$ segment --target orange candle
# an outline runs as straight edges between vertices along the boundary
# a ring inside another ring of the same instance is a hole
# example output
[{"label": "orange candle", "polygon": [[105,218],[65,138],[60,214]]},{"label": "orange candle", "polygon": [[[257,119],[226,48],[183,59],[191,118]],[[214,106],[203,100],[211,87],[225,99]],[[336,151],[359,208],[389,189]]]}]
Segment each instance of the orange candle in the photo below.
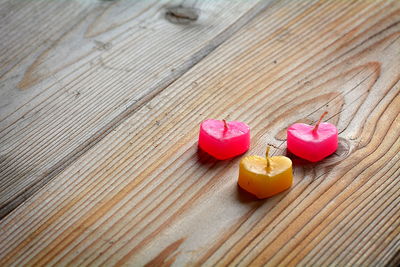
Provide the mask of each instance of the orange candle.
[{"label": "orange candle", "polygon": [[268,145],[266,152],[266,157],[254,156],[246,156],[240,161],[238,183],[240,187],[252,194],[261,199],[273,196],[291,187],[293,182],[292,163],[290,159],[284,156],[277,156],[269,157],[269,151],[270,147]]}]

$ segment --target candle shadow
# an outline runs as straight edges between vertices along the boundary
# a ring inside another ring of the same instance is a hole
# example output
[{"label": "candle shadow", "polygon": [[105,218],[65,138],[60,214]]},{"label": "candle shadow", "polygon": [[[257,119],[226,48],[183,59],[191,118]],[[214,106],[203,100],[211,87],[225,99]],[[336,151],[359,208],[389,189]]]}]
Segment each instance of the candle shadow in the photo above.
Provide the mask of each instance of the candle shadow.
[{"label": "candle shadow", "polygon": [[261,203],[265,202],[266,199],[259,199],[252,194],[243,189],[238,185],[236,185],[237,191],[236,189],[236,194],[238,201],[244,204],[257,202],[261,202]]},{"label": "candle shadow", "polygon": [[288,150],[286,148],[286,151],[285,156],[291,159],[294,167],[296,166],[303,167],[307,167],[315,165],[315,162],[311,162],[307,160],[301,158],[292,153]]},{"label": "candle shadow", "polygon": [[197,158],[198,162],[202,164],[203,165],[208,165],[212,164],[215,165],[219,160],[213,157],[206,152],[201,149],[202,148],[197,147]]},{"label": "candle shadow", "polygon": [[214,168],[220,165],[221,164],[230,164],[235,161],[236,161],[242,157],[245,153],[242,154],[235,157],[224,160],[221,160],[217,159],[206,152],[199,147],[197,147],[197,161],[202,165],[207,166],[211,168]]},{"label": "candle shadow", "polygon": [[252,194],[243,189],[238,185],[237,186],[236,193],[236,197],[238,201],[242,204],[249,205],[255,205],[256,209],[264,205],[275,205],[289,194],[291,190],[291,188],[290,188],[275,195],[267,198],[261,199],[258,198]]}]

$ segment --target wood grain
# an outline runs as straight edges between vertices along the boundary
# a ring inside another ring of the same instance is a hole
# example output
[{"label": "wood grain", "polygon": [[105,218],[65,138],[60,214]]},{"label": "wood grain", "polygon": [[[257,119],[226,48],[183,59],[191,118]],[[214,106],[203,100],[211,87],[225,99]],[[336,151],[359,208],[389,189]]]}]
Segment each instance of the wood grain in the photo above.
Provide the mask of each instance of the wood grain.
[{"label": "wood grain", "polygon": [[[136,109],[170,84],[214,49],[270,3],[270,1],[248,1],[244,2],[214,1],[118,1],[5,1],[0,10],[6,14],[1,21],[0,64],[1,68],[0,117],[0,219],[49,181],[58,173],[91,147]],[[188,24],[180,18],[172,23],[164,15],[175,6],[179,6],[182,13],[197,14]]]},{"label": "wood grain", "polygon": [[[279,1],[268,8],[182,76],[127,117],[121,124],[64,170],[32,197],[0,222],[0,265],[186,265],[223,266],[227,265],[256,266],[266,264],[270,266],[371,265],[397,264],[400,241],[400,70],[400,1]],[[324,110],[330,111],[327,120],[337,125],[340,133],[340,148],[336,153],[320,163],[312,164],[293,157],[295,182],[291,189],[270,199],[259,201],[237,188],[238,158],[227,161],[216,161],[197,149],[198,124],[205,118],[222,118],[246,121],[251,126],[252,136],[251,150],[246,154],[263,154],[266,144],[273,146],[275,155],[286,153],[284,132],[287,126],[296,121],[315,122]]]}]

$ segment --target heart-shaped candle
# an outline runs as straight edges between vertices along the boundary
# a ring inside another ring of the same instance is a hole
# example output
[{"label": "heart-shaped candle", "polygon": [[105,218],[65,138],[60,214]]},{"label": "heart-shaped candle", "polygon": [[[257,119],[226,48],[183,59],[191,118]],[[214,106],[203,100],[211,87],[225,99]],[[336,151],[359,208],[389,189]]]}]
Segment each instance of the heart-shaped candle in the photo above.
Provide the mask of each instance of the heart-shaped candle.
[{"label": "heart-shaped candle", "polygon": [[246,156],[240,161],[238,183],[241,188],[261,199],[264,198],[270,197],[283,191],[289,188],[293,184],[292,164],[291,160],[284,156],[277,156],[269,157],[269,147],[267,147],[266,156],[265,158],[258,156]]},{"label": "heart-shaped candle", "polygon": [[322,119],[327,113],[326,111],[321,117],[317,124],[314,126],[302,123],[296,123],[290,126],[287,130],[287,147],[289,151],[297,156],[312,162],[316,162],[321,160],[335,152],[338,146],[338,132],[336,126],[330,123],[321,123]]},{"label": "heart-shaped candle", "polygon": [[248,125],[242,122],[236,121],[227,122],[224,120],[207,119],[201,123],[200,128],[199,140],[198,144],[201,149],[216,158],[222,160],[234,157],[243,154],[249,149],[250,143],[250,129]]}]

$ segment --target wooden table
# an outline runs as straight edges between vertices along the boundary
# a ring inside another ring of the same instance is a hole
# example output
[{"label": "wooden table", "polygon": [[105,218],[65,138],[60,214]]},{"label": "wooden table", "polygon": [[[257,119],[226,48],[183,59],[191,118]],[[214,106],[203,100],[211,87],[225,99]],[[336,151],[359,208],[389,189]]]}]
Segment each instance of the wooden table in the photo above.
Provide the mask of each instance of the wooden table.
[{"label": "wooden table", "polygon": [[[269,1],[251,0],[247,1],[211,0],[184,1],[12,0],[3,0],[0,4],[0,219],[0,266],[41,265],[139,265],[156,266],[217,265],[319,266],[323,265],[396,266],[400,261],[400,1]],[[336,153],[319,163],[311,164],[294,157],[294,186],[289,190],[267,200],[257,200],[237,188],[238,158],[218,162],[197,149],[198,123],[207,118],[245,121],[250,125],[252,136],[250,154],[262,155],[268,143],[275,155],[286,154],[286,127],[295,122],[314,123],[325,110],[329,112],[326,120],[339,126],[340,145]]]}]

